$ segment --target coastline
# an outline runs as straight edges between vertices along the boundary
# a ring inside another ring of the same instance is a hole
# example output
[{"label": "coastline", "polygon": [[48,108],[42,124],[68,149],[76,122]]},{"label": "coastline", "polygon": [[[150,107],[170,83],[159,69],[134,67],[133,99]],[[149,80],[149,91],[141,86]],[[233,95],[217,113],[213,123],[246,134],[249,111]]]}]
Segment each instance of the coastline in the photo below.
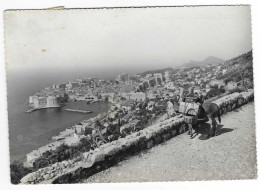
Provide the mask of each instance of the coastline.
[{"label": "coastline", "polygon": [[[78,126],[80,125],[80,127],[84,125],[86,127],[91,126],[96,120],[100,120],[104,114],[104,112],[99,113],[93,117],[88,118],[87,120],[83,120],[74,124],[71,126],[62,131],[58,132],[58,134],[49,138],[51,142],[44,145],[38,148],[33,150],[27,154],[26,155],[26,161],[22,163],[27,167],[31,167],[33,163],[37,158],[41,157],[41,155],[48,151],[56,150],[57,148],[63,144],[71,146],[75,143],[79,142],[81,138],[77,138],[80,137],[76,135],[76,140],[75,137],[75,130],[76,132]],[[105,112],[107,113],[110,111],[111,105],[108,101],[108,110]],[[74,112],[80,113],[82,112],[76,111],[71,111]],[[62,110],[65,111],[69,111],[66,109]]]},{"label": "coastline", "polygon": [[[52,143],[54,141],[59,141],[57,140],[64,137],[60,137],[60,135],[61,133],[66,131],[66,130],[74,128],[72,127],[76,125],[79,123],[88,123],[92,121],[93,120],[99,119],[102,115],[103,114],[105,113],[103,112],[101,112],[96,115],[87,119],[88,120],[82,120],[76,123],[72,126],[68,127],[62,131],[59,132],[52,136],[50,139],[52,139]],[[108,106],[108,110],[105,112],[108,112],[109,111],[111,107],[111,103],[107,102],[109,107]],[[71,111],[74,112],[78,112],[76,111]],[[67,111],[66,108],[65,111]],[[80,101],[82,100],[77,100]],[[80,113],[79,111],[78,113]]]},{"label": "coastline", "polygon": [[[67,129],[80,122],[96,117],[98,114],[106,112],[111,108],[111,104],[106,102],[99,102],[88,104],[82,104],[82,101],[77,101],[75,102],[68,102],[65,106],[61,107],[42,109],[36,111],[29,114],[21,110],[21,109],[25,110],[29,106],[25,104],[20,110],[19,115],[27,118],[26,121],[16,120],[14,121],[19,124],[24,123],[24,127],[30,127],[30,129],[36,131],[36,133],[40,133],[38,138],[35,138],[36,135],[32,135],[25,132],[21,132],[27,130],[20,125],[18,129],[12,129],[18,134],[11,138],[10,139],[10,147],[12,147],[10,153],[10,164],[14,163],[15,161],[22,162],[26,161],[26,154],[27,154],[34,150],[52,142],[53,142],[52,137],[57,136],[61,132]],[[73,108],[78,107],[78,103],[79,104],[89,110],[94,110],[93,113],[85,114],[78,113],[65,111],[65,107],[68,105]],[[33,119],[39,117],[43,119],[39,122],[37,119],[33,120]],[[11,116],[10,119],[16,119],[16,116]],[[13,124],[9,126],[17,127],[17,124]],[[54,124],[50,125],[49,123],[53,123],[54,120]],[[48,126],[46,129],[46,124]]]}]

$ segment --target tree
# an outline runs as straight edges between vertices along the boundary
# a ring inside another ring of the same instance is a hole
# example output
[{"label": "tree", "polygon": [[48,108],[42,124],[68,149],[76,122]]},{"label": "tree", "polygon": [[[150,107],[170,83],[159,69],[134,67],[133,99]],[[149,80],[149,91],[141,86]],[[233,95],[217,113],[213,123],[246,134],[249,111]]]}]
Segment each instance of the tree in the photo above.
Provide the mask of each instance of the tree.
[{"label": "tree", "polygon": [[33,172],[34,171],[33,168],[28,168],[24,167],[22,163],[17,161],[13,162],[10,166],[11,180],[12,185],[13,184],[16,184],[20,183],[20,179],[29,173]]},{"label": "tree", "polygon": [[139,124],[141,128],[142,127],[143,128],[148,122],[148,118],[146,116],[142,117],[142,118]]},{"label": "tree", "polygon": [[237,82],[239,82],[241,79],[242,81],[242,79],[241,75],[237,75],[234,80]]},{"label": "tree", "polygon": [[220,88],[220,92],[222,93],[226,93],[224,92],[226,91],[224,86],[221,86]]},{"label": "tree", "polygon": [[211,88],[218,89],[218,85],[216,84]]}]

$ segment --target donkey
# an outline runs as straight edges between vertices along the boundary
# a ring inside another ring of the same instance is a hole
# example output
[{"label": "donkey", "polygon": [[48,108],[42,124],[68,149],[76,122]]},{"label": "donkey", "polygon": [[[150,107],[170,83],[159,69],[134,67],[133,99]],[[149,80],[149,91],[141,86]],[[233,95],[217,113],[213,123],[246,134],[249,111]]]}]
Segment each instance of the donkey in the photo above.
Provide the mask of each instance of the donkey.
[{"label": "donkey", "polygon": [[[212,136],[216,136],[217,123],[215,118],[218,117],[219,124],[221,124],[220,109],[218,105],[214,103],[204,103],[203,102],[202,107],[204,110],[208,118],[211,122],[210,129],[208,136],[209,139]],[[199,111],[202,110],[201,107]],[[199,112],[198,115],[200,114]]]},{"label": "donkey", "polygon": [[[204,115],[206,115],[211,122],[210,125],[210,130],[208,136],[207,134],[207,138],[209,138],[213,136],[216,136],[216,133],[217,123],[215,118],[218,117],[219,124],[221,123],[220,110],[219,106],[217,104],[213,103],[203,103],[199,108],[197,117],[199,118]],[[179,108],[179,102],[175,100],[172,100],[172,103],[173,101],[175,111],[178,112]]]}]

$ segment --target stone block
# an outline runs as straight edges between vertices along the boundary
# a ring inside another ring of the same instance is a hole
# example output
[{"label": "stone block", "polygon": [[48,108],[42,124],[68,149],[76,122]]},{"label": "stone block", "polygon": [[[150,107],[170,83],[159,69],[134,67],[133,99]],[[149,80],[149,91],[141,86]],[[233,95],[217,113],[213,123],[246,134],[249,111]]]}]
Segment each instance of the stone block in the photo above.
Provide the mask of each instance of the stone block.
[{"label": "stone block", "polygon": [[168,124],[163,127],[164,131],[169,131],[171,126],[169,125],[171,124]]},{"label": "stone block", "polygon": [[158,134],[161,134],[163,132],[163,128],[159,128],[154,131]]},{"label": "stone block", "polygon": [[120,150],[118,146],[114,145],[112,145],[104,149],[104,154],[110,156],[114,155],[115,154]]},{"label": "stone block", "polygon": [[91,162],[95,163],[98,162],[106,160],[105,159],[105,155],[103,151],[97,151],[99,152],[94,152],[96,153],[92,154],[91,158]]},{"label": "stone block", "polygon": [[146,136],[140,136],[138,139],[138,143],[142,143],[146,142],[147,138],[146,140]]},{"label": "stone block", "polygon": [[146,138],[149,139],[151,139],[153,136],[153,132],[150,132],[146,134]]},{"label": "stone block", "polygon": [[162,135],[162,137],[165,141],[171,138],[170,134],[166,134]]},{"label": "stone block", "polygon": [[233,110],[237,108],[237,106],[238,108],[237,103],[235,103],[233,104],[231,109]]},{"label": "stone block", "polygon": [[147,143],[147,147],[148,149],[153,147],[154,145],[154,144],[153,140],[149,140]]},{"label": "stone block", "polygon": [[135,143],[136,145],[137,140],[134,138],[130,138],[132,139],[128,139],[126,145],[127,148],[132,147]]},{"label": "stone block", "polygon": [[21,182],[22,183],[26,184],[27,183],[35,180],[36,178],[36,172],[32,172],[34,173],[30,173],[25,176],[20,180]]},{"label": "stone block", "polygon": [[172,137],[176,136],[177,134],[177,130],[172,130],[171,133]]},{"label": "stone block", "polygon": [[160,144],[162,141],[162,139],[158,134],[155,138],[155,144]]}]

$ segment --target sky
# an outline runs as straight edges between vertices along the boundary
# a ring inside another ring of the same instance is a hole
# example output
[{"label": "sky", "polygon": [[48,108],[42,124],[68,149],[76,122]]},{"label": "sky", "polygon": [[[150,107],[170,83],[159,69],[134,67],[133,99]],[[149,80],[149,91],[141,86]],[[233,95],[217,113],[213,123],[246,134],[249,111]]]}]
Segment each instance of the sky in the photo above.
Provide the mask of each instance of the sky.
[{"label": "sky", "polygon": [[18,69],[33,72],[65,70],[70,71],[86,71],[103,75],[107,73],[119,74],[123,72],[136,73],[147,70],[174,67],[190,61],[201,61],[209,56],[215,56],[226,60],[246,52],[252,49],[251,34],[250,6],[206,6],[202,7],[180,7],[158,8],[129,8],[107,9],[83,9],[6,11],[4,15],[5,19],[5,53],[7,71]]}]

